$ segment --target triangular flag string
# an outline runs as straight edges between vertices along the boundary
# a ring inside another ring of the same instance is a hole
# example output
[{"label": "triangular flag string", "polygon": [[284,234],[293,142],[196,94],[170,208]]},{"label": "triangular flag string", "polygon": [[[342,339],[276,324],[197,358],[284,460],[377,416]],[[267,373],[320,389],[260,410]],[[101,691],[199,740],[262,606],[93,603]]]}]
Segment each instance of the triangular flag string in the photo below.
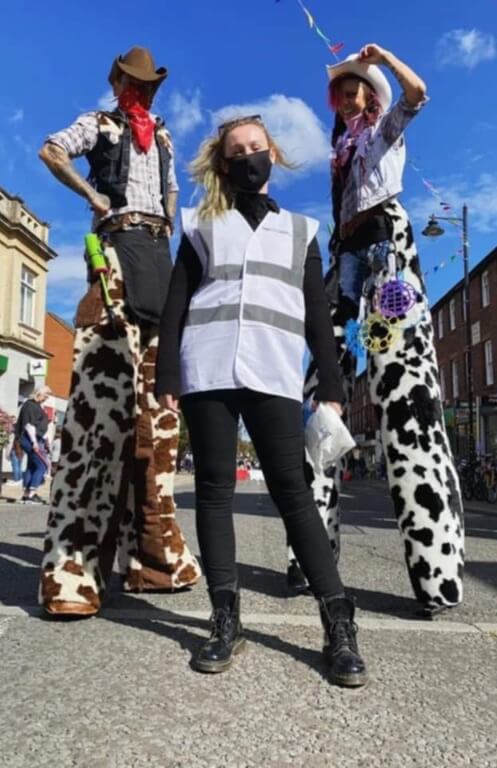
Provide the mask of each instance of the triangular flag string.
[{"label": "triangular flag string", "polygon": [[329,37],[323,32],[317,24],[312,14],[306,6],[299,0],[296,1],[305,15],[307,21],[311,30],[312,28],[317,35],[326,45],[329,50],[338,62],[339,58],[337,54],[344,48],[344,43],[341,42],[337,43],[333,43]]}]

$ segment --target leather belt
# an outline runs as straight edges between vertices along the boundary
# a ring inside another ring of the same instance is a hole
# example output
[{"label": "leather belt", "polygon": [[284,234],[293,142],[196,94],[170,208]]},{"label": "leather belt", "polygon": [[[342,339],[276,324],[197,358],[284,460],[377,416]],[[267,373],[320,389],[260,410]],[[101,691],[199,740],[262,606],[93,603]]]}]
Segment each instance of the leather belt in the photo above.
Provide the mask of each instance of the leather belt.
[{"label": "leather belt", "polygon": [[166,219],[159,216],[144,214],[137,212],[128,212],[121,214],[116,214],[107,219],[100,224],[96,230],[100,233],[109,233],[119,231],[142,229],[148,229],[154,237],[170,235],[172,228],[170,224]]},{"label": "leather belt", "polygon": [[351,237],[357,229],[369,220],[378,215],[384,215],[384,209],[382,204],[378,204],[373,207],[362,212],[357,213],[352,219],[340,227],[340,239]]}]

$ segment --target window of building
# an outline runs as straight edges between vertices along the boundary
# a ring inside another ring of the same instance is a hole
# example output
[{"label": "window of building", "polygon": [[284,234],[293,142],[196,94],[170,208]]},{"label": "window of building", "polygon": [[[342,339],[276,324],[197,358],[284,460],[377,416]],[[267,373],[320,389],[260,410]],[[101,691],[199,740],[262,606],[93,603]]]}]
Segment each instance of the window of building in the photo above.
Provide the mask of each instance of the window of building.
[{"label": "window of building", "polygon": [[486,385],[493,385],[494,381],[493,356],[492,340],[487,340],[484,345],[485,363],[485,381]]},{"label": "window of building", "polygon": [[452,392],[453,398],[459,397],[459,384],[458,365],[456,360],[451,361],[452,386]]},{"label": "window of building", "polygon": [[481,289],[482,303],[482,307],[487,307],[490,303],[490,290],[489,281],[488,270],[485,270],[481,276]]},{"label": "window of building", "polygon": [[440,310],[438,314],[438,338],[441,339],[443,338],[443,331],[444,333],[443,324],[443,310]]},{"label": "window of building", "polygon": [[441,398],[443,401],[446,400],[446,393],[445,374],[444,370],[441,366],[439,373],[440,373],[440,384]]},{"label": "window of building", "polygon": [[21,275],[21,298],[20,321],[26,325],[33,327],[34,325],[35,304],[36,284],[36,274],[23,265]]},{"label": "window of building", "polygon": [[449,305],[449,326],[451,331],[455,330],[456,326],[456,305],[455,298],[451,298]]}]

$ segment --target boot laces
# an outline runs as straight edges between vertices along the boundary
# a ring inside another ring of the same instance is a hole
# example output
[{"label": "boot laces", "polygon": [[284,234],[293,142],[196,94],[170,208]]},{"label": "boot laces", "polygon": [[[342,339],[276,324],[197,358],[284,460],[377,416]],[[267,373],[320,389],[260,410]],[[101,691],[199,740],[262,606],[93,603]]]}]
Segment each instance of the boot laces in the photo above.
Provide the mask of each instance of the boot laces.
[{"label": "boot laces", "polygon": [[358,627],[356,623],[344,618],[338,618],[330,625],[329,636],[331,650],[335,653],[345,650],[349,650],[358,654],[357,635]]},{"label": "boot laces", "polygon": [[233,632],[234,622],[234,617],[228,609],[223,607],[224,608],[216,608],[213,612],[210,619],[212,635],[221,638],[225,640],[230,638]]}]

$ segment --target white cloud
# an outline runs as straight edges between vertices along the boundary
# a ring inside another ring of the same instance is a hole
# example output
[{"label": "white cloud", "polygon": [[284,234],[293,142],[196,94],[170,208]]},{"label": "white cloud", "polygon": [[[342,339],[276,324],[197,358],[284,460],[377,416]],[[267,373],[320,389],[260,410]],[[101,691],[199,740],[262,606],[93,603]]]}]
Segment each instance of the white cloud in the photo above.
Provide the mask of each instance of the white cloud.
[{"label": "white cloud", "polygon": [[98,100],[97,105],[99,110],[107,111],[111,111],[115,109],[116,105],[116,99],[111,88],[110,88],[102,94]]},{"label": "white cloud", "polygon": [[[470,181],[459,178],[448,179],[445,183],[435,180],[437,188],[441,191],[442,199],[450,204],[455,216],[461,217],[463,203],[467,204],[470,231],[475,230],[482,233],[489,233],[494,232],[497,238],[497,197],[495,193],[497,182],[497,173],[482,173]],[[428,195],[422,197],[415,197],[408,201],[407,208],[413,220],[421,225],[427,222],[429,215],[438,213],[444,216],[450,216],[450,212],[443,212],[436,199]],[[449,233],[451,229],[449,224],[447,231]],[[455,226],[454,233],[458,233]]]},{"label": "white cloud", "polygon": [[84,245],[82,241],[81,244],[67,244],[53,247],[58,256],[49,263],[48,281],[50,287],[69,279],[82,281],[86,281],[86,263],[84,257]]},{"label": "white cloud", "polygon": [[54,248],[58,255],[49,265],[47,292],[47,303],[49,310],[54,312],[68,321],[72,322],[79,302],[86,290],[86,264],[84,258],[84,247],[82,243],[77,245],[71,244],[62,245]]},{"label": "white cloud", "polygon": [[[329,140],[326,128],[315,113],[302,99],[274,93],[265,100],[248,104],[229,105],[213,113],[212,118],[215,126],[226,120],[242,115],[260,114],[273,137],[281,147],[290,161],[298,164],[300,172],[307,172],[324,169],[328,163],[330,152]],[[287,181],[290,174],[286,173],[277,175],[280,185],[285,177]]]},{"label": "white cloud", "polygon": [[485,33],[475,29],[470,30],[456,29],[445,33],[438,41],[436,47],[436,56],[438,64],[441,68],[450,66],[461,67],[472,69],[483,61],[491,60],[497,58],[497,46],[495,37],[489,33]]},{"label": "white cloud", "polygon": [[189,98],[176,91],[172,93],[169,99],[167,108],[168,122],[168,127],[171,131],[173,139],[181,139],[193,130],[204,121],[201,106],[201,94],[198,88]]},{"label": "white cloud", "polygon": [[17,109],[9,116],[8,121],[9,124],[15,124],[23,121],[24,115],[24,111],[22,108],[18,108],[20,109]]}]

